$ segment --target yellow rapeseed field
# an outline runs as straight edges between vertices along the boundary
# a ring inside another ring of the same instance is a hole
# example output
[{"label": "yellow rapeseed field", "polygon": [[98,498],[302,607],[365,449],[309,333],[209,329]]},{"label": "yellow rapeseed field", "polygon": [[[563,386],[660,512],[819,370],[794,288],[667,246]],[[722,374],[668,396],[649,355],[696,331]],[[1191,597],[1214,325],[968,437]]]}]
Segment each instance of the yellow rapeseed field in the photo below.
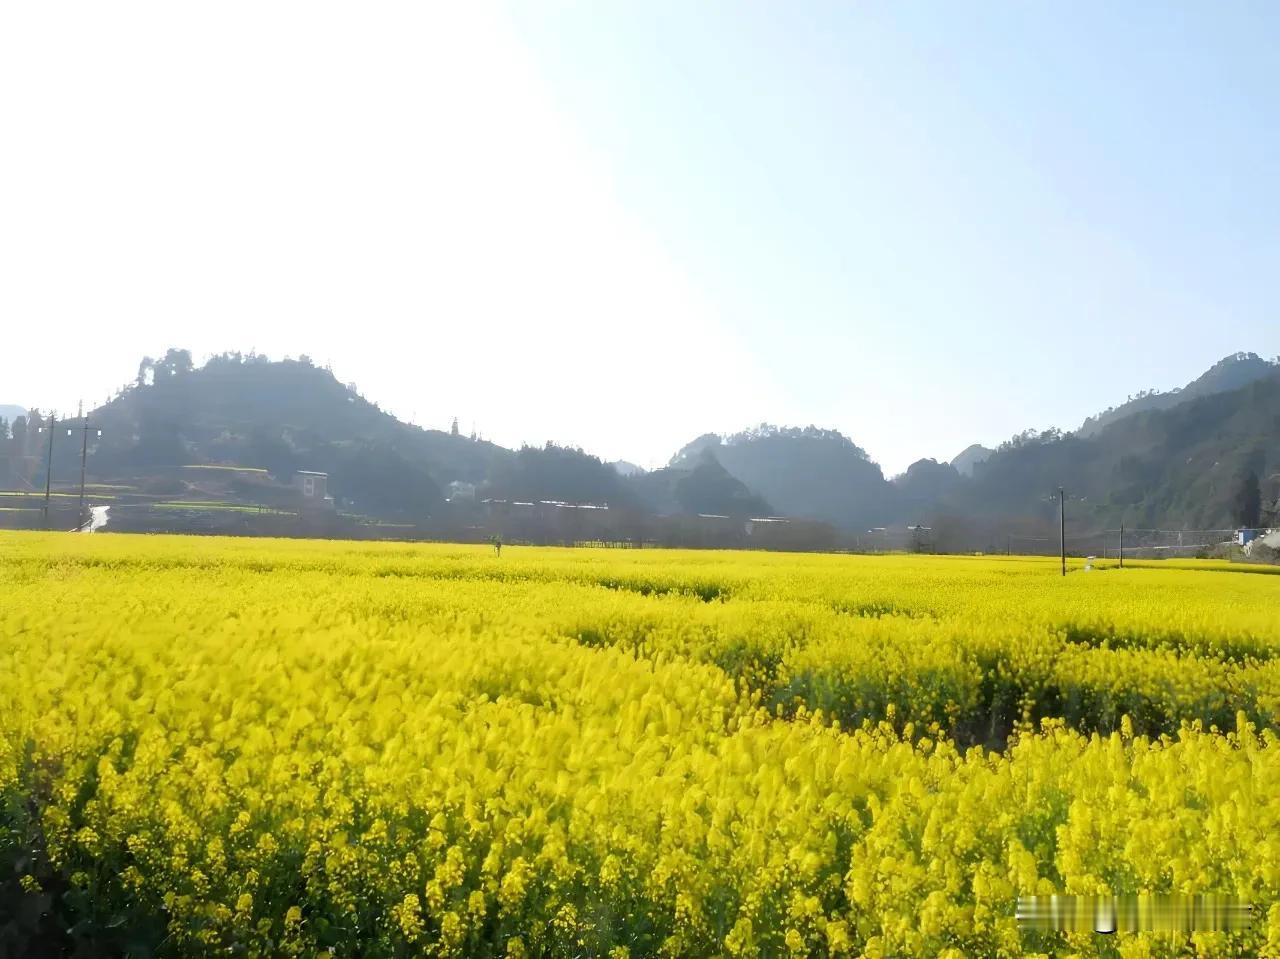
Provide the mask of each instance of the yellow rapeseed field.
[{"label": "yellow rapeseed field", "polygon": [[[1280,955],[1280,578],[1255,568],[1188,562],[1056,574],[1056,562],[1026,558],[871,557],[680,551],[578,550],[332,542],[0,533],[0,956],[92,944],[110,954],[205,956],[771,956]],[[1251,931],[1180,938],[1021,934],[1013,914],[1020,893],[1230,892],[1256,905]]]}]

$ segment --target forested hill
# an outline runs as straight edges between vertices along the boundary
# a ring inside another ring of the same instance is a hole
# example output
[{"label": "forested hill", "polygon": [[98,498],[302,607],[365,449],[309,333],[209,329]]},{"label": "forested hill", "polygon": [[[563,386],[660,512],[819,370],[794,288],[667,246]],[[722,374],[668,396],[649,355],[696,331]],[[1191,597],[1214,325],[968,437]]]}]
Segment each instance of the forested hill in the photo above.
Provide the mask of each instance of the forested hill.
[{"label": "forested hill", "polygon": [[[1031,515],[1052,512],[1051,496],[1060,485],[1069,490],[1075,514],[1101,527],[1120,523],[1178,528],[1223,528],[1267,522],[1266,506],[1274,501],[1280,478],[1280,371],[1276,369],[1238,389],[1212,393],[1165,408],[1142,411],[1115,420],[1092,436],[1051,432],[1042,435],[1026,434],[1006,444],[974,469],[973,479],[962,483],[937,506],[954,512],[992,516]],[[1248,515],[1247,491],[1255,484],[1260,491],[1264,515]]]},{"label": "forested hill", "polygon": [[374,512],[427,514],[442,497],[442,488],[452,481],[482,482],[497,472],[514,454],[495,444],[405,424],[306,359],[277,361],[234,353],[215,357],[196,369],[185,351],[172,350],[158,361],[143,360],[136,381],[92,416],[103,432],[90,461],[93,472],[103,475],[185,464],[231,464],[263,468],[287,480],[296,469],[329,472],[332,492]]},{"label": "forested hill", "polygon": [[725,437],[707,433],[690,442],[673,457],[671,467],[681,467],[710,451],[728,472],[765,499],[781,514],[816,518],[851,530],[875,524],[894,512],[893,493],[882,472],[862,448],[838,431],[818,428],[783,428],[765,424],[755,429]]},{"label": "forested hill", "polygon": [[1123,403],[1087,419],[1076,432],[1077,436],[1086,437],[1096,434],[1107,426],[1135,413],[1161,409],[1168,409],[1190,400],[1238,389],[1258,380],[1269,376],[1280,370],[1280,361],[1266,361],[1254,353],[1240,352],[1224,358],[1196,379],[1183,387],[1163,392],[1154,390],[1143,391],[1131,396]]},{"label": "forested hill", "polygon": [[[551,445],[513,450],[449,431],[427,430],[404,423],[305,358],[279,361],[236,354],[217,356],[198,369],[185,351],[171,350],[159,360],[144,360],[132,382],[90,417],[102,433],[89,446],[89,474],[101,481],[196,464],[262,468],[286,483],[296,470],[324,471],[341,506],[363,513],[416,518],[431,516],[451,491],[482,497],[606,504],[645,512],[758,516],[767,514],[818,519],[855,534],[880,525],[935,524],[961,517],[992,529],[1028,522],[1049,522],[1057,487],[1066,487],[1076,522],[1099,528],[1118,524],[1217,529],[1264,518],[1280,481],[1280,369],[1248,353],[1229,358],[1183,389],[1166,409],[1129,404],[1129,412],[1111,411],[1102,427],[1084,433],[1024,432],[992,452],[975,446],[951,463],[921,460],[890,481],[857,443],[834,429],[763,426],[729,436],[703,434],[680,450],[665,469],[647,472],[626,464],[608,464],[582,450]],[[0,467],[9,477],[8,487],[33,488],[42,474],[44,440],[30,414],[0,427]],[[78,474],[79,450],[73,442],[55,448],[55,476]]]},{"label": "forested hill", "polygon": [[[133,381],[90,417],[96,428],[88,459],[89,475],[99,480],[160,474],[179,466],[226,465],[263,469],[284,483],[299,469],[329,473],[329,491],[345,508],[373,515],[419,520],[434,514],[456,483],[470,496],[601,504],[651,511],[760,516],[771,508],[711,458],[685,467],[645,473],[633,467],[623,473],[582,450],[550,444],[513,450],[452,431],[428,430],[402,422],[306,358],[272,361],[260,356],[231,353],[213,357],[197,368],[186,350],[170,349],[161,359],[144,358]],[[17,418],[11,435],[0,440],[0,470],[8,471],[11,485],[28,485],[40,465],[41,442],[33,416]],[[55,447],[55,475],[75,475],[79,451],[73,442]]]},{"label": "forested hill", "polygon": [[[962,517],[979,520],[988,530],[1010,523],[1049,521],[1054,514],[1058,486],[1067,488],[1075,521],[1083,527],[1110,528],[1120,523],[1177,528],[1218,528],[1280,521],[1266,509],[1280,494],[1280,368],[1245,353],[1217,364],[1166,408],[1135,409],[1088,434],[1026,431],[992,451],[973,447],[951,464],[921,459],[891,482],[854,442],[832,430],[765,427],[728,437],[701,435],[675,455],[674,464],[711,449],[725,468],[785,514],[811,516],[854,531],[880,525],[933,524]],[[1262,511],[1252,511],[1248,503],[1254,485],[1259,491]],[[1244,378],[1244,386],[1227,387],[1235,378]]]},{"label": "forested hill", "polygon": [[967,476],[972,476],[976,464],[990,457],[992,450],[979,444],[972,444],[951,460],[950,464],[961,474]]}]

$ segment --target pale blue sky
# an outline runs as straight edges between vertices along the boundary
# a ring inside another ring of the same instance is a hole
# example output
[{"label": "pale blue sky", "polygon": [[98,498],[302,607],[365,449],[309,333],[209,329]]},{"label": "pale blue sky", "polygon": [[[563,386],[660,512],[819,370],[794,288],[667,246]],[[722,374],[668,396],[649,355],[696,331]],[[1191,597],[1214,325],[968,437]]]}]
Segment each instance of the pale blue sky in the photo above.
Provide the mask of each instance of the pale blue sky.
[{"label": "pale blue sky", "polygon": [[948,457],[973,440],[993,442],[1027,426],[1074,426],[1087,414],[1141,388],[1177,386],[1234,350],[1280,353],[1280,4],[1173,4],[647,3],[630,6],[514,4],[519,29],[564,108],[606,158],[623,195],[792,394],[797,412],[849,432],[894,471],[918,456]]},{"label": "pale blue sky", "polygon": [[313,357],[399,415],[441,429],[457,417],[500,443],[569,442],[605,456],[658,465],[692,436],[760,423],[815,424],[845,431],[892,474],[922,456],[949,458],[971,442],[995,443],[1025,428],[1066,427],[1140,389],[1176,387],[1231,351],[1280,354],[1280,4],[785,2],[427,3],[393,0],[371,6],[232,0],[216,5],[70,2],[0,6],[0,105],[0,325],[0,401],[73,411],[79,398],[96,403],[133,375],[139,356],[181,345],[200,357],[226,349]]}]

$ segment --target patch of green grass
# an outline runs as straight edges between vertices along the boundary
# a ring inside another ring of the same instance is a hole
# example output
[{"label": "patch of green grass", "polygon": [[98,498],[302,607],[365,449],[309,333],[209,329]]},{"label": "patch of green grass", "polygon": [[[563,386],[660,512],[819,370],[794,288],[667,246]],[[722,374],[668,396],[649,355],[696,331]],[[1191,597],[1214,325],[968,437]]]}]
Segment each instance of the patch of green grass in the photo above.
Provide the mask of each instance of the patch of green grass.
[{"label": "patch of green grass", "polygon": [[246,507],[256,511],[260,504],[254,503],[239,503],[225,499],[165,499],[164,503],[156,503],[156,506],[194,506],[204,508],[217,508],[221,506],[229,506]]},{"label": "patch of green grass", "polygon": [[293,512],[260,505],[219,502],[187,501],[170,501],[153,504],[154,508],[172,510],[199,511],[224,511],[289,516],[297,515]]},{"label": "patch of green grass", "polygon": [[[18,491],[0,491],[0,497],[6,498],[43,499],[45,495],[42,491],[38,492]],[[79,499],[80,493],[76,492],[51,492],[49,495],[51,499]],[[86,498],[97,500],[115,500],[115,496],[89,492],[86,487]]]},{"label": "patch of green grass", "polygon": [[[0,492],[0,498],[13,499],[45,499],[45,493],[23,493],[13,489],[12,492]],[[96,501],[100,499],[115,499],[115,497],[104,493],[92,493],[87,488],[84,492],[84,498]],[[49,499],[79,499],[79,493],[49,493]]]}]

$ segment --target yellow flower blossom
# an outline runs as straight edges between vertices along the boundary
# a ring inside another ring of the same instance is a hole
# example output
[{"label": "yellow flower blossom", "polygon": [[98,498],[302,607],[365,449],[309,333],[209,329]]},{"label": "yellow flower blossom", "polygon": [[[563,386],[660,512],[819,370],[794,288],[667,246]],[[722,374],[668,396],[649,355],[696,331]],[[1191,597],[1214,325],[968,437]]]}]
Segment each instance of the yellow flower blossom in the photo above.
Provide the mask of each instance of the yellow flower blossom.
[{"label": "yellow flower blossom", "polygon": [[[1030,559],[513,548],[502,560],[468,546],[0,533],[0,825],[18,853],[22,893],[94,897],[93,913],[155,938],[153,951],[180,956],[361,954],[557,956],[1017,956],[1028,948],[1012,914],[1018,894],[1167,891],[1247,893],[1255,903],[1255,928],[1226,942],[1202,936],[1199,954],[1280,955],[1280,576],[1208,562],[1167,563],[1061,578],[1051,563]],[[1164,953],[1138,937],[1116,947],[1126,957]]]}]

